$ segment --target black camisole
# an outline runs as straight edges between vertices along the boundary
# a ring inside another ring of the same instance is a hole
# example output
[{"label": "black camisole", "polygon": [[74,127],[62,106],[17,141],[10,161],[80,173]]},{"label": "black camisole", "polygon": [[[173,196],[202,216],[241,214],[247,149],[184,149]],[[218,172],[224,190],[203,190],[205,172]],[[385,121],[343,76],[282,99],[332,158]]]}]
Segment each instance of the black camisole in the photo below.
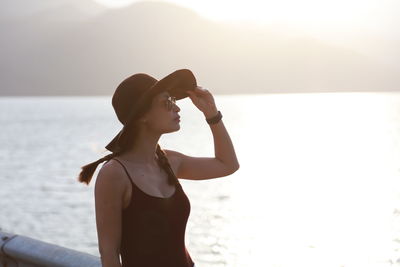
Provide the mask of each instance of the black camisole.
[{"label": "black camisole", "polygon": [[179,181],[172,196],[166,198],[153,196],[150,195],[141,190],[133,181],[126,168],[119,159],[113,158],[121,164],[129,178],[132,185],[132,196],[129,204],[126,208],[122,210],[122,233],[120,249],[122,267],[193,267],[194,263],[185,245],[185,231],[187,222],[190,212],[190,203]]}]

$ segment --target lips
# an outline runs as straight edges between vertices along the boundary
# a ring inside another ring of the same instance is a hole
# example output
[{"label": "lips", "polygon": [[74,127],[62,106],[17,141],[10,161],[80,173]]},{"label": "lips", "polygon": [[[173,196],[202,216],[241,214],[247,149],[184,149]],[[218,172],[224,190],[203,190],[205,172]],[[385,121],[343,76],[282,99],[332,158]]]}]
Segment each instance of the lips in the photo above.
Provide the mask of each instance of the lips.
[{"label": "lips", "polygon": [[174,120],[179,121],[180,120],[180,116],[178,116],[174,118]]}]

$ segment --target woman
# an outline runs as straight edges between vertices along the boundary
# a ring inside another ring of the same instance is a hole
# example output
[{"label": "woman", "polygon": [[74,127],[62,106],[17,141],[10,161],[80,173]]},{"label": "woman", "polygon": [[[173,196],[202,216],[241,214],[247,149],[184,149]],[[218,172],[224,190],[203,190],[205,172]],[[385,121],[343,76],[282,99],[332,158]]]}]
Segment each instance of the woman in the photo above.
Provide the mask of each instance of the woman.
[{"label": "woman", "polygon": [[[95,185],[95,205],[99,250],[103,267],[191,267],[195,266],[185,246],[185,230],[190,211],[190,202],[177,179],[202,180],[226,176],[235,172],[239,166],[231,140],[221,120],[222,115],[215,106],[214,98],[208,90],[196,85],[196,81],[191,71],[187,69],[181,69],[170,74],[159,81],[149,75],[142,73],[134,74],[123,81],[117,88],[111,101],[118,118],[124,125],[122,131],[105,147],[113,153],[83,167],[77,180],[89,184],[97,165],[106,160],[98,174]],[[211,129],[214,139],[215,157],[192,157],[173,150],[161,149],[158,141],[162,134],[178,131],[180,127],[179,122],[179,108],[174,101],[188,96],[193,104],[202,112]]]}]

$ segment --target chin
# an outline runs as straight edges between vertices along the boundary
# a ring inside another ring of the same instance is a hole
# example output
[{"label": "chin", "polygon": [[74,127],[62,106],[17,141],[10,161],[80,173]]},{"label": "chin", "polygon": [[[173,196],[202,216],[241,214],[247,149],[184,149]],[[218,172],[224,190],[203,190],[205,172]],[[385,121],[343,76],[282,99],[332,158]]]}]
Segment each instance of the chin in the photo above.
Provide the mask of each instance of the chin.
[{"label": "chin", "polygon": [[178,124],[175,129],[174,132],[177,131],[181,130],[180,129],[180,125]]},{"label": "chin", "polygon": [[169,133],[179,131],[180,130],[180,126],[178,123],[176,126],[172,128],[172,127],[165,131],[165,133]]}]

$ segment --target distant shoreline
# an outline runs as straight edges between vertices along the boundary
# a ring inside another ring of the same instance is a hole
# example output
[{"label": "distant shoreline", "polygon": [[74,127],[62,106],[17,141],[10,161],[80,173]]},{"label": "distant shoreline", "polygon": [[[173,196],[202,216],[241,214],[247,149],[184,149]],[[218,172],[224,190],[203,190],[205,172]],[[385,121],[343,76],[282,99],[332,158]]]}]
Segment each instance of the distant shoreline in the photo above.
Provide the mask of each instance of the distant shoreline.
[{"label": "distant shoreline", "polygon": [[[374,90],[347,90],[339,91],[341,90],[333,91],[312,90],[292,91],[280,91],[260,92],[237,93],[212,93],[215,95],[227,96],[230,95],[253,95],[276,94],[292,94],[315,93],[400,93],[400,87],[399,90],[380,90],[382,91]],[[108,95],[107,94],[91,95],[72,95],[68,94],[62,95],[64,94],[56,95],[44,95],[39,94],[35,95],[11,95],[3,94],[5,95],[0,94],[0,97],[16,97],[14,98],[23,97],[32,97],[30,98],[37,97],[112,97],[112,94]]]}]

